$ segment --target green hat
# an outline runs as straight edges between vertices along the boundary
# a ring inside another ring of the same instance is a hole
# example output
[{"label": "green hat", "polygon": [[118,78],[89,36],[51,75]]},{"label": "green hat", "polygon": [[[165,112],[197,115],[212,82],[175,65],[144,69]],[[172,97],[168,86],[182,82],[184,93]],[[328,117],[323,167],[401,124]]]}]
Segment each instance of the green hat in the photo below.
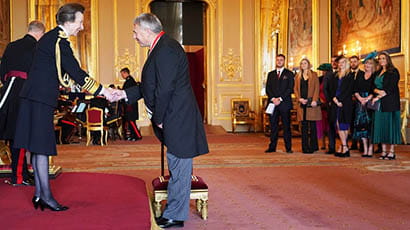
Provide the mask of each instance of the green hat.
[{"label": "green hat", "polygon": [[364,58],[362,63],[366,63],[365,62],[370,59],[374,59],[377,55],[377,51],[376,50],[370,53]]},{"label": "green hat", "polygon": [[330,63],[322,63],[322,65],[321,63],[317,69],[319,70],[326,71],[331,71],[332,69],[332,67]]}]

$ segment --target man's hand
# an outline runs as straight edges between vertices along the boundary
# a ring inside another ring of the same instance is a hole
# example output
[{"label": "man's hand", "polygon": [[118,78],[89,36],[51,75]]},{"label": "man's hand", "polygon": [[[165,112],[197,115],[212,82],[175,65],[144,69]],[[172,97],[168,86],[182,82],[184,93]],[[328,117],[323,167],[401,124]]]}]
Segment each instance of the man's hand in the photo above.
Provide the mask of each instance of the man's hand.
[{"label": "man's hand", "polygon": [[105,88],[103,94],[106,98],[108,101],[112,102],[119,101],[119,100],[127,98],[127,96],[124,90],[113,89],[109,88]]},{"label": "man's hand", "polygon": [[157,124],[157,126],[161,129],[163,129],[163,124],[161,123],[162,124]]}]

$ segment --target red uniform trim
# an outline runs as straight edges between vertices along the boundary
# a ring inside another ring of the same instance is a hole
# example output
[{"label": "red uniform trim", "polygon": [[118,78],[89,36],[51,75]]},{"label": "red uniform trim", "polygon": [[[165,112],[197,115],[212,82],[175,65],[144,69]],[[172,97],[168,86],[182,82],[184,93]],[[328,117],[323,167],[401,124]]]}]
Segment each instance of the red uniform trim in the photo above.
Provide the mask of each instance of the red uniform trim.
[{"label": "red uniform trim", "polygon": [[17,166],[17,171],[16,173],[17,179],[16,183],[18,184],[22,184],[23,180],[24,179],[22,174],[23,172],[23,167],[25,152],[26,152],[24,148],[21,148],[19,154]]},{"label": "red uniform trim", "polygon": [[141,138],[141,135],[138,130],[134,122],[130,121],[129,123],[130,123],[133,129],[138,137],[139,138]]},{"label": "red uniform trim", "polygon": [[12,77],[16,77],[24,79],[27,79],[27,73],[25,72],[12,70],[5,74],[4,80],[5,82],[8,78]]}]

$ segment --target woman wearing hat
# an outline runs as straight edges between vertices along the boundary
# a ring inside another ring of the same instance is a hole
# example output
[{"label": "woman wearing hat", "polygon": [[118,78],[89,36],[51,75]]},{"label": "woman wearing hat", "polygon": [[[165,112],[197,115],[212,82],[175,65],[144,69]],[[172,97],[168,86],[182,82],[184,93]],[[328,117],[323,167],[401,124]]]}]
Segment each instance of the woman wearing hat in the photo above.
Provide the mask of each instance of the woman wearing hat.
[{"label": "woman wearing hat", "polygon": [[326,97],[324,90],[325,81],[327,80],[326,78],[328,74],[332,74],[332,67],[330,63],[323,63],[316,69],[321,70],[322,74],[319,78],[319,96],[321,103],[321,110],[322,118],[320,121],[316,121],[317,135],[317,139],[321,139],[322,145],[321,149],[326,149],[325,138],[326,134],[327,136],[329,131],[328,118],[328,113],[327,111],[328,109]]},{"label": "woman wearing hat", "polygon": [[355,85],[353,91],[356,98],[355,116],[353,138],[358,140],[360,138],[363,142],[364,151],[361,157],[372,157],[373,153],[373,146],[370,139],[371,131],[371,122],[372,110],[368,109],[366,106],[367,103],[372,100],[373,96],[372,92],[374,88],[374,74],[376,67],[376,63],[374,59],[376,53],[372,53],[365,58],[364,63],[365,75],[358,75],[355,81]]}]

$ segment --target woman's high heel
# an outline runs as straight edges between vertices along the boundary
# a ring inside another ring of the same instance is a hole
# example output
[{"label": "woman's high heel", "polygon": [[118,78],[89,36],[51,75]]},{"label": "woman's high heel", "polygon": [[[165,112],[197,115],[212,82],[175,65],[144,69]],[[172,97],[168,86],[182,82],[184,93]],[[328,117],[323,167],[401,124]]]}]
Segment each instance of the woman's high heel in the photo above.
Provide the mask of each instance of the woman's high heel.
[{"label": "woman's high heel", "polygon": [[[388,160],[395,160],[396,158],[396,156],[394,152],[390,152],[387,156]],[[391,154],[393,155],[390,155]]]},{"label": "woman's high heel", "polygon": [[37,211],[40,202],[40,198],[35,196],[33,196],[32,201],[34,207]]},{"label": "woman's high heel", "polygon": [[387,159],[387,153],[384,151],[383,151],[379,158],[379,159],[383,160]]},{"label": "woman's high heel", "polygon": [[67,206],[63,206],[59,204],[58,203],[56,207],[52,207],[44,201],[40,199],[39,203],[41,211],[44,211],[45,208],[49,209],[53,211],[65,211],[69,209]]}]

